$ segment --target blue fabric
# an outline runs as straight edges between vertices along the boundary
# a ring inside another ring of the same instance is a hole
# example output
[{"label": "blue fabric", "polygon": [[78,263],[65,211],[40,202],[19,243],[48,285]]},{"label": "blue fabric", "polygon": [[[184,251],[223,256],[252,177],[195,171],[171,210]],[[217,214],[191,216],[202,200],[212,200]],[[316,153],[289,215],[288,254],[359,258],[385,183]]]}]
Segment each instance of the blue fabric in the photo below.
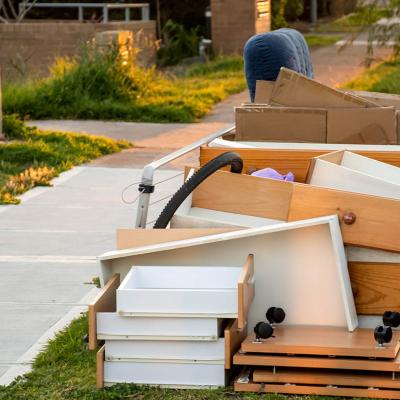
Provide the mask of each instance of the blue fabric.
[{"label": "blue fabric", "polygon": [[274,31],[256,35],[250,38],[245,45],[243,54],[247,84],[250,94],[251,101],[254,101],[256,85],[256,80],[262,80],[275,81],[282,66],[313,78],[313,71],[311,59],[307,44],[302,34],[294,29],[285,28]]}]

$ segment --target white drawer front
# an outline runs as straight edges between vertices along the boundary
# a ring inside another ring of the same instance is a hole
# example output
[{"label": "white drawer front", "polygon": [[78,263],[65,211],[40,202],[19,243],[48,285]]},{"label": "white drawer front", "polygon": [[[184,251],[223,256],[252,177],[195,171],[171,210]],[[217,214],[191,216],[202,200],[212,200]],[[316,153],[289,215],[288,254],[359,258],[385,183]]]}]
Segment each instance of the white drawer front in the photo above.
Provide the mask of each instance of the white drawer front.
[{"label": "white drawer front", "polygon": [[104,364],[104,383],[132,383],[143,384],[166,385],[211,386],[225,386],[225,372],[224,365],[220,364],[180,363],[144,362],[112,362],[106,361]]},{"label": "white drawer front", "polygon": [[106,340],[105,345],[105,358],[107,361],[133,359],[146,359],[181,360],[218,362],[223,363],[225,358],[224,339],[222,338],[216,341],[201,341],[197,342],[179,341],[132,341]]},{"label": "white drawer front", "polygon": [[153,316],[159,315],[168,316],[191,316],[202,317],[213,316],[227,318],[236,318],[238,314],[238,310],[237,289],[233,290],[228,289],[202,290],[184,290],[142,289],[123,290],[117,289],[117,312],[122,315]]},{"label": "white drawer front", "polygon": [[127,340],[153,340],[157,339],[164,340],[184,340],[197,341],[201,340],[214,341],[220,337],[222,330],[222,320],[215,318],[168,318],[146,317],[124,317],[114,313],[97,313],[97,338],[100,340],[110,339]]}]

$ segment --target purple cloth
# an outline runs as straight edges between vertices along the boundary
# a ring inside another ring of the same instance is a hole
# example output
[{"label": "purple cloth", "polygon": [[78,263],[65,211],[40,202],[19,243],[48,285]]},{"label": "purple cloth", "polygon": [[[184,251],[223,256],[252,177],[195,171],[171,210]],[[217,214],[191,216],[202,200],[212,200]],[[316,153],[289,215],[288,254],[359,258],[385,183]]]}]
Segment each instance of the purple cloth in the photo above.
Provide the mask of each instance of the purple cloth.
[{"label": "purple cloth", "polygon": [[250,175],[259,177],[272,179],[279,180],[294,182],[295,178],[293,173],[289,172],[285,175],[283,175],[271,168],[266,168],[254,172]]}]

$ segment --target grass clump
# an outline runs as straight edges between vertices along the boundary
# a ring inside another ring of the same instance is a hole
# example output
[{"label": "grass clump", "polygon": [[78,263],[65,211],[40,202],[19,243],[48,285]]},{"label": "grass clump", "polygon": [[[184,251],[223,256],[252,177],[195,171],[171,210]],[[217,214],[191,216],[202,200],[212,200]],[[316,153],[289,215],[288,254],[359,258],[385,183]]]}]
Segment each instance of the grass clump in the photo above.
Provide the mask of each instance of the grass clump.
[{"label": "grass clump", "polygon": [[314,47],[319,47],[333,45],[344,37],[340,35],[318,35],[308,34],[304,36],[308,46],[311,48]]},{"label": "grass clump", "polygon": [[120,52],[112,48],[101,51],[93,46],[88,46],[79,58],[73,59],[62,58],[57,60],[48,78],[24,83],[9,83],[5,85],[3,96],[3,104],[5,113],[16,113],[25,118],[40,119],[48,118],[59,119],[87,119],[120,120],[152,122],[192,122],[204,116],[215,104],[231,94],[245,90],[245,82],[241,57],[220,58],[210,62],[201,67],[189,67],[184,75],[178,78],[159,71],[154,67],[145,69],[137,65],[135,53],[123,57]]},{"label": "grass clump", "polygon": [[95,351],[89,351],[82,338],[88,332],[88,323],[87,316],[85,315],[74,321],[63,331],[58,334],[54,340],[50,341],[45,350],[38,356],[33,365],[31,372],[17,379],[8,387],[0,386],[0,400],[91,400],[115,400],[119,399],[164,400],[237,400],[253,399],[262,400],[268,399],[273,400],[285,399],[285,396],[275,395],[260,395],[256,393],[234,393],[231,387],[214,390],[184,390],[164,389],[153,387],[138,386],[131,384],[119,384],[100,390],[95,389]]},{"label": "grass clump", "polygon": [[360,90],[378,92],[397,94],[400,94],[400,61],[391,61],[382,63],[373,68],[368,69],[363,72],[353,80],[343,85],[343,88],[355,90]]},{"label": "grass clump", "polygon": [[61,172],[83,163],[101,156],[119,151],[130,146],[128,142],[110,140],[102,137],[56,132],[44,132],[32,127],[28,127],[16,116],[5,115],[3,119],[3,128],[7,141],[0,144],[0,204],[15,204],[19,203],[18,195],[36,186],[45,186],[50,185],[50,181]]}]

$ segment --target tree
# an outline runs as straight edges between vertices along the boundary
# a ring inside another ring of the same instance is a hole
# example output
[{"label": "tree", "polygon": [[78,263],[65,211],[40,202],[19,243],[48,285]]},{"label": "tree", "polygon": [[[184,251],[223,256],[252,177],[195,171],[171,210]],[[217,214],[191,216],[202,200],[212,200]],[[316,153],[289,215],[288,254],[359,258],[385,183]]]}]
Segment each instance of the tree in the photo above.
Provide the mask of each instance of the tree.
[{"label": "tree", "polygon": [[12,0],[0,0],[0,22],[6,23],[15,22],[21,22],[24,18],[28,11],[33,7],[37,0],[24,0],[20,3],[17,3]]}]

